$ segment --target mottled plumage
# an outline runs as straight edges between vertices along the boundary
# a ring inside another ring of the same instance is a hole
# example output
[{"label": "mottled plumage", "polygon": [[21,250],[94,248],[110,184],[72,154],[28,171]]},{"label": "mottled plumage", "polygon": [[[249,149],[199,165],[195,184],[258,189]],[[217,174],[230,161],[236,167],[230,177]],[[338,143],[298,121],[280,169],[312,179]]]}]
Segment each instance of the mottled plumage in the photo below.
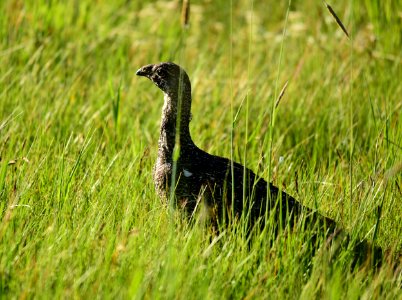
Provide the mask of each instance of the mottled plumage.
[{"label": "mottled plumage", "polygon": [[211,213],[212,219],[219,220],[224,216],[239,217],[244,211],[247,215],[251,226],[258,220],[264,220],[265,215],[275,218],[275,224],[284,226],[288,224],[292,227],[303,213],[308,221],[318,222],[334,232],[336,223],[303,206],[295,199],[260,177],[250,170],[235,162],[232,163],[229,159],[211,155],[200,149],[194,144],[190,135],[189,124],[191,117],[191,84],[188,76],[182,68],[173,63],[161,63],[142,67],[137,71],[137,75],[147,77],[159,87],[164,93],[164,101],[160,132],[158,156],[154,171],[154,179],[157,192],[163,199],[169,199],[172,185],[174,147],[179,150],[176,172],[174,193],[177,204],[191,214],[200,202],[206,205]]}]

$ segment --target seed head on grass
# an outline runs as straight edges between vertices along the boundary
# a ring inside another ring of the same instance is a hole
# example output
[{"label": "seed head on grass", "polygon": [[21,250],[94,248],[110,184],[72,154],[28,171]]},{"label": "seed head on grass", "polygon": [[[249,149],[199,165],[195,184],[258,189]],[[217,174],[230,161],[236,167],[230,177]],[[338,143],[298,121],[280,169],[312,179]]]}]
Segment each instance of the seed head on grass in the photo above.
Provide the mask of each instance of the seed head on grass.
[{"label": "seed head on grass", "polygon": [[190,10],[190,0],[183,0],[182,6],[181,19],[182,27],[185,28],[189,26]]},{"label": "seed head on grass", "polygon": [[334,10],[332,8],[327,2],[323,1],[328,10],[335,20],[339,26],[348,38],[350,39],[350,37],[346,28],[343,24],[340,19],[336,14]]},{"label": "seed head on grass", "polygon": [[275,108],[277,108],[280,102],[284,95],[287,88],[288,82],[287,80],[286,82],[282,89],[281,90],[279,95],[277,99],[275,104]]}]

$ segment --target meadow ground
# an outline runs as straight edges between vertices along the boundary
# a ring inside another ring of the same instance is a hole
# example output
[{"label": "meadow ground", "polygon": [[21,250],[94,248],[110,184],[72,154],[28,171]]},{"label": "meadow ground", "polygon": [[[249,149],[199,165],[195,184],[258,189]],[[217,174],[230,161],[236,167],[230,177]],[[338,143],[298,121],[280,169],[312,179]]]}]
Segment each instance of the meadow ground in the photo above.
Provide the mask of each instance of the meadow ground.
[{"label": "meadow ground", "polygon": [[[234,158],[273,182],[304,203],[339,221],[357,239],[365,237],[386,248],[402,251],[402,84],[401,54],[402,6],[400,1],[336,1],[330,3],[351,36],[349,40],[322,1],[192,1],[189,27],[181,26],[181,1],[35,1],[7,0],[0,3],[0,298],[91,298],[167,298],[188,299],[261,298],[402,299],[401,281],[386,263],[376,274],[368,268],[353,269],[346,250],[334,261],[329,260],[325,250],[319,251],[309,263],[303,260],[310,231],[273,238],[269,233],[256,236],[250,250],[245,237],[230,228],[217,237],[200,225],[190,225],[161,203],[154,191],[152,169],[156,154],[162,93],[148,81],[134,76],[141,65],[169,60],[181,64],[188,72],[193,84],[193,118],[190,130],[197,145],[211,153]],[[286,81],[287,88],[278,106],[273,107]]]}]

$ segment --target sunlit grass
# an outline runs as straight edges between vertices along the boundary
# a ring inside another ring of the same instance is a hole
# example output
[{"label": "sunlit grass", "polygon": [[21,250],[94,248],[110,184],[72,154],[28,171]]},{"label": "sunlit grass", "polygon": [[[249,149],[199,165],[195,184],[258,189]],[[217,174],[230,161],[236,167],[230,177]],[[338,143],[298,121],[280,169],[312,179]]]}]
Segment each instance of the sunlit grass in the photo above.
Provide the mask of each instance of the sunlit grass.
[{"label": "sunlit grass", "polygon": [[[231,135],[234,146],[232,156],[241,163],[246,156],[248,166],[306,204],[337,220],[354,235],[372,240],[379,206],[383,208],[376,244],[401,251],[402,145],[400,23],[389,11],[402,12],[391,0],[381,8],[368,1],[365,5],[354,2],[352,19],[350,2],[330,3],[350,33],[353,42],[349,41],[320,1],[292,2],[289,12],[286,35],[282,37],[288,2],[272,3],[244,1],[214,1],[207,4],[191,3],[190,20],[183,47],[180,6],[178,2],[115,1],[106,3],[89,1],[58,2],[9,0],[1,2],[0,35],[0,294],[4,297],[89,297],[95,294],[101,297],[190,298],[333,298],[356,299],[360,297],[401,298],[397,280],[387,264],[376,274],[365,268],[352,271],[346,251],[332,262],[324,250],[312,257],[306,246],[310,232],[280,236],[277,240],[269,233],[254,236],[251,250],[247,239],[231,227],[214,237],[202,224],[190,226],[161,203],[155,193],[151,176],[156,154],[162,95],[151,83],[135,78],[134,73],[142,65],[166,60],[179,61],[191,76],[193,90],[193,115],[191,133],[197,145],[211,153],[231,157]],[[272,104],[287,80],[287,89],[275,112],[275,123],[271,134]],[[353,145],[352,182],[350,178],[350,150]],[[272,163],[269,169],[270,142],[272,142]],[[238,117],[233,125],[233,115],[238,111]],[[280,52],[282,60],[278,74]]]}]

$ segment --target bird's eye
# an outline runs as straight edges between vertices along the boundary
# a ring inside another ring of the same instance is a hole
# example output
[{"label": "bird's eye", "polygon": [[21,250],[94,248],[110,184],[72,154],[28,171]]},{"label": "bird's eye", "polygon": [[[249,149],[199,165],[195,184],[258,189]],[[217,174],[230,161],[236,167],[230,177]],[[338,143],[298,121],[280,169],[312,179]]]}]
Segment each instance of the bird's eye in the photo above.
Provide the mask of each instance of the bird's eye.
[{"label": "bird's eye", "polygon": [[164,69],[160,68],[159,67],[156,71],[156,74],[161,77],[164,77],[166,75],[166,71]]}]

